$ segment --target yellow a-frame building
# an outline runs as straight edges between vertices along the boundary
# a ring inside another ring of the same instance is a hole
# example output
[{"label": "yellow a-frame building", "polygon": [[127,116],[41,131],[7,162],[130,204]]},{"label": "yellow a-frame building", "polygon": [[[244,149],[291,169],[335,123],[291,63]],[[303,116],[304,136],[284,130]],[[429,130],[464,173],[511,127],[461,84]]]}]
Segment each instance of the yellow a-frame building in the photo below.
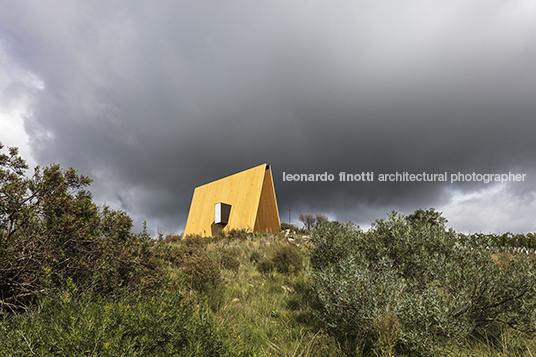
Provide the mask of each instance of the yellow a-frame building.
[{"label": "yellow a-frame building", "polygon": [[250,231],[262,233],[275,233],[281,228],[271,169],[269,165],[263,164],[255,167],[195,188],[185,229],[184,235],[197,234],[204,236],[214,236],[221,228],[225,231],[232,229],[244,229]]}]

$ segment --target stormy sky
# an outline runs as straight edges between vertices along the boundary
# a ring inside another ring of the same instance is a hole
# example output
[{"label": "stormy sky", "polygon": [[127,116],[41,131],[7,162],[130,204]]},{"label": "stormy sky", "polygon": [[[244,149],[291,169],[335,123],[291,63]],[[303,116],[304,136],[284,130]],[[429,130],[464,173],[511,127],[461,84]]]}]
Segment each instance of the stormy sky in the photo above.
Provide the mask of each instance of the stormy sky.
[{"label": "stormy sky", "polygon": [[[27,0],[0,0],[0,142],[19,147],[31,166],[58,163],[64,168],[73,167],[94,179],[91,189],[96,202],[127,211],[139,229],[143,219],[154,232],[180,233],[184,228],[194,187],[266,162],[272,166],[281,221],[288,222],[288,206],[292,208],[292,223],[298,224],[298,213],[324,213],[334,220],[355,222],[364,226],[394,210],[407,215],[419,208],[435,208],[444,213],[450,227],[463,232],[536,232],[536,2],[527,0],[389,1],[245,1]],[[381,182],[378,175],[398,173],[448,173],[447,182]],[[525,174],[524,182],[451,182],[451,174],[511,174]],[[334,174],[332,182],[283,182],[283,174]],[[374,172],[374,182],[339,182],[339,173]]]}]

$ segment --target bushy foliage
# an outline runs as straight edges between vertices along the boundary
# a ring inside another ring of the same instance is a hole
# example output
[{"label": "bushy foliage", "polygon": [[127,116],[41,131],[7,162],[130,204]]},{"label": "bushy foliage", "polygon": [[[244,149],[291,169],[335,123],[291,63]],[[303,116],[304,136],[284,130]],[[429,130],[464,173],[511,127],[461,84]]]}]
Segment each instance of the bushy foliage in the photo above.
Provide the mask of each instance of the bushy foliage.
[{"label": "bushy foliage", "polygon": [[461,342],[470,335],[491,334],[499,325],[507,325],[529,333],[534,333],[536,300],[534,267],[526,255],[510,255],[497,264],[497,251],[476,241],[462,241],[457,233],[438,224],[408,222],[404,217],[392,212],[387,219],[377,220],[367,233],[350,224],[327,223],[316,230],[311,240],[315,246],[311,253],[312,275],[314,286],[322,305],[320,317],[333,333],[352,350],[358,345],[389,355],[394,350],[412,355],[438,355],[448,343]]},{"label": "bushy foliage", "polygon": [[212,237],[208,237],[202,236],[198,234],[191,234],[183,237],[180,243],[183,245],[191,247],[204,248],[211,242],[217,240]]},{"label": "bushy foliage", "polygon": [[[73,169],[64,170],[58,165],[36,169],[33,177],[26,177],[25,172],[28,168],[15,149],[10,149],[8,154],[0,154],[0,312],[2,317],[0,343],[8,355],[189,355],[220,355],[228,353],[222,343],[222,338],[216,334],[205,306],[206,296],[211,307],[218,306],[219,262],[209,257],[205,251],[207,240],[190,237],[173,245],[165,243],[163,238],[154,241],[147,232],[145,222],[143,233],[136,235],[131,233],[132,221],[125,212],[97,206],[86,188],[92,181]],[[173,284],[168,268],[181,268],[184,285],[172,285],[172,291],[164,288]]]},{"label": "bushy foliage", "polygon": [[102,242],[101,251],[93,269],[95,270],[91,278],[87,283],[88,289],[103,296],[110,297],[117,297],[128,294],[134,291],[142,291],[148,294],[161,288],[168,280],[164,266],[164,262],[160,257],[158,253],[160,247],[158,243],[151,241],[142,241],[138,239],[131,239],[125,244],[121,244],[111,241],[106,241]]},{"label": "bushy foliage", "polygon": [[157,255],[159,259],[169,262],[171,268],[179,271],[190,289],[207,296],[209,300],[209,306],[216,311],[221,303],[222,284],[221,271],[222,268],[238,271],[240,264],[232,250],[224,250],[221,256],[213,256],[207,253],[207,245],[218,240],[208,237],[203,237],[195,235],[191,235],[186,237],[180,241],[180,245],[163,243],[158,245]]},{"label": "bushy foliage", "polygon": [[203,292],[209,292],[217,288],[221,282],[219,265],[216,260],[210,257],[204,252],[201,251],[197,254],[192,256],[186,263],[184,267],[184,270],[188,277],[191,285],[193,289]]},{"label": "bushy foliage", "polygon": [[237,257],[238,253],[234,250],[230,250],[228,249],[223,251],[220,259],[222,268],[230,270],[235,272],[236,274],[239,270],[240,266],[240,261]]},{"label": "bushy foliage", "polygon": [[85,189],[91,182],[89,178],[79,174],[73,169],[64,170],[58,165],[52,165],[43,169],[37,167],[31,177],[24,175],[28,167],[15,148],[10,148],[8,154],[0,154],[0,272],[0,307],[14,310],[25,308],[39,294],[46,294],[49,290],[59,286],[69,278],[82,290],[91,290],[104,296],[120,294],[138,289],[140,282],[153,287],[163,275],[159,264],[152,255],[153,243],[141,240],[131,233],[132,221],[125,212],[112,210],[105,206],[99,207],[93,203],[91,193]]},{"label": "bushy foliage", "polygon": [[188,300],[187,296],[180,292],[180,287],[175,287],[171,290],[164,290],[150,298],[140,299],[134,296],[127,297],[118,301],[104,301],[93,294],[86,292],[74,300],[72,290],[68,289],[46,297],[40,297],[37,304],[26,313],[9,316],[0,321],[0,344],[5,355],[14,356],[160,356],[220,356],[230,354],[224,342],[224,335],[212,320],[211,315],[205,304],[198,304]]},{"label": "bushy foliage", "polygon": [[290,245],[283,245],[275,251],[272,260],[274,263],[276,269],[281,273],[294,273],[300,271],[303,267],[303,256],[294,246]]},{"label": "bushy foliage", "polygon": [[242,241],[246,240],[254,235],[255,234],[250,231],[246,229],[241,229],[233,228],[228,230],[221,228],[220,227],[217,234],[212,237],[211,237],[210,241],[217,241],[222,239],[226,239],[229,241],[234,240],[238,240]]},{"label": "bushy foliage", "polygon": [[304,258],[302,253],[294,246],[293,246],[286,243],[277,247],[270,256],[264,256],[257,251],[252,252],[250,255],[250,261],[256,264],[256,270],[265,275],[269,275],[276,269],[279,273],[288,274],[296,273],[302,270],[304,265]]},{"label": "bushy foliage", "polygon": [[313,269],[318,270],[337,263],[347,258],[351,251],[350,247],[358,246],[358,241],[362,232],[359,228],[351,223],[345,224],[335,221],[323,226],[321,230],[312,236],[312,241],[315,247],[310,252],[310,258]]},{"label": "bushy foliage", "polygon": [[280,229],[281,231],[289,229],[292,230],[298,230],[300,229],[296,226],[295,225],[284,222],[281,222]]},{"label": "bushy foliage", "polygon": [[308,234],[311,232],[304,228],[299,228],[296,226],[292,224],[287,224],[289,223],[282,222],[281,225],[280,232],[288,231],[289,232],[304,234]]},{"label": "bushy foliage", "polygon": [[479,244],[488,246],[514,253],[521,252],[532,253],[536,253],[536,233],[530,233],[524,234],[507,232],[502,234],[492,234],[494,233],[487,234],[477,233],[466,235],[464,234],[460,235],[460,239],[465,242],[479,242]]},{"label": "bushy foliage", "polygon": [[181,239],[182,241],[182,236],[180,235],[173,235],[169,234],[164,237],[164,242],[167,243],[180,243]]},{"label": "bushy foliage", "polygon": [[171,267],[176,268],[183,268],[192,257],[197,255],[204,250],[204,246],[192,245],[182,245],[160,244],[158,247],[158,254],[161,259],[170,263]]},{"label": "bushy foliage", "polygon": [[215,259],[211,257],[203,250],[199,250],[191,255],[188,260],[185,260],[183,264],[182,269],[186,277],[186,281],[192,289],[204,294],[208,297],[210,306],[213,310],[217,310],[221,304],[222,282],[219,262]]},{"label": "bushy foliage", "polygon": [[[73,287],[69,290],[69,300],[77,301],[86,295],[99,296],[112,304],[135,292],[149,300],[171,281],[168,268],[179,268],[186,285],[183,290],[195,291],[199,294],[192,294],[199,302],[208,296],[208,304],[215,311],[221,303],[222,297],[219,261],[208,256],[205,249],[212,238],[188,237],[173,245],[164,243],[164,239],[152,240],[147,231],[145,223],[143,233],[136,235],[131,233],[132,221],[126,213],[94,205],[90,192],[84,189],[91,183],[90,179],[77,173],[75,169],[63,170],[56,164],[44,169],[36,168],[34,176],[29,178],[23,174],[27,167],[22,159],[18,157],[16,149],[11,149],[9,155],[0,155],[0,311],[31,310],[36,302],[46,301],[50,305],[67,282]],[[68,345],[59,350],[75,354]],[[157,328],[158,323],[149,322],[151,328]],[[132,329],[134,334],[142,332]],[[113,342],[102,342],[111,346]],[[144,342],[144,347],[151,344]]]},{"label": "bushy foliage", "polygon": [[406,217],[406,221],[412,225],[417,226],[427,224],[438,226],[444,226],[448,221],[446,218],[442,217],[442,212],[435,211],[435,207],[430,209],[418,209],[413,213],[407,216]]}]

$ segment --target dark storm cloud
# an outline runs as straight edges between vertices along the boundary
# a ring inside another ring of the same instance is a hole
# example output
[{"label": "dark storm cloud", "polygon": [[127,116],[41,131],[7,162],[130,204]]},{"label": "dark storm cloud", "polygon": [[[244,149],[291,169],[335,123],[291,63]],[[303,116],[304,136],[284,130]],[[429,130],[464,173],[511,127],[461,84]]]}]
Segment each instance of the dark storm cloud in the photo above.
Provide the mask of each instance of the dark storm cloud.
[{"label": "dark storm cloud", "polygon": [[[393,209],[409,212],[417,208],[448,205],[453,193],[469,193],[490,188],[482,184],[445,185],[440,183],[336,183],[283,183],[281,173],[398,172],[507,172],[514,169],[524,173],[534,168],[534,119],[536,112],[536,51],[536,7],[523,2],[475,1],[440,3],[409,1],[284,3],[240,1],[212,2],[78,1],[59,5],[52,0],[39,4],[8,1],[0,13],[0,34],[11,44],[18,63],[37,75],[46,85],[26,123],[37,161],[44,165],[55,162],[74,167],[94,178],[94,197],[127,210],[132,215],[172,233],[184,226],[194,187],[265,162],[272,165],[282,221],[289,219],[285,210],[291,204],[295,222],[298,212],[324,212],[336,219],[369,222]],[[535,191],[534,175],[529,181],[502,189],[501,196],[516,197],[515,189],[529,196]],[[519,229],[535,229],[533,223],[524,222]],[[529,205],[515,209],[526,214]]]}]

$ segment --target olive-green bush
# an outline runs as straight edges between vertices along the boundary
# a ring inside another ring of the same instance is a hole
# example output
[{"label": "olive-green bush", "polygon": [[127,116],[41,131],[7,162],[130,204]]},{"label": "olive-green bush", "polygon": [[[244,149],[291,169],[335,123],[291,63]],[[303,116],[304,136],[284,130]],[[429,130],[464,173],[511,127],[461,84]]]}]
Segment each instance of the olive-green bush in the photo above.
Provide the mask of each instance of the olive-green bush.
[{"label": "olive-green bush", "polygon": [[303,256],[294,246],[290,245],[283,245],[276,250],[273,255],[272,260],[278,272],[283,273],[294,273],[302,270],[303,266]]},{"label": "olive-green bush", "polygon": [[499,249],[473,240],[461,239],[457,233],[441,224],[408,222],[403,216],[393,213],[387,219],[377,220],[368,232],[363,232],[355,225],[331,222],[319,227],[312,236],[314,246],[311,255],[313,285],[321,303],[319,317],[336,337],[351,350],[360,346],[364,350],[388,353],[398,352],[414,356],[441,355],[450,344],[463,342],[468,336],[486,335],[491,337],[500,325],[510,326],[528,333],[534,333],[536,318],[536,278],[534,266],[526,254],[498,256]]},{"label": "olive-green bush", "polygon": [[236,273],[239,271],[240,266],[240,262],[237,256],[238,252],[234,250],[224,250],[222,253],[220,260],[222,268],[230,270]]}]

